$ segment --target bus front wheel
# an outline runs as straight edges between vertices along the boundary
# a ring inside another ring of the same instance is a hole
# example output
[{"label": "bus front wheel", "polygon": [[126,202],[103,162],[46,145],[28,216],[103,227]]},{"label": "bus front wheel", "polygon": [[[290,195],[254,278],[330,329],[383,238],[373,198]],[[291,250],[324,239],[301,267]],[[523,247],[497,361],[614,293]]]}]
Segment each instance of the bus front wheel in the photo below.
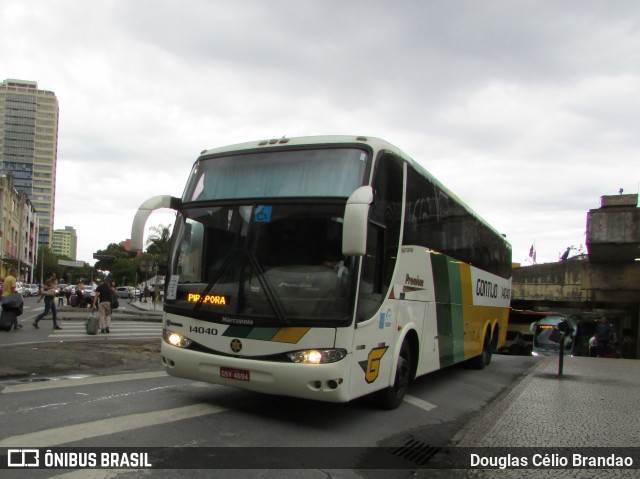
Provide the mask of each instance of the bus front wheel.
[{"label": "bus front wheel", "polygon": [[402,345],[400,351],[397,364],[394,384],[379,392],[379,402],[382,407],[390,410],[398,408],[402,403],[409,384],[411,380],[412,372],[412,352],[409,343],[405,340]]}]

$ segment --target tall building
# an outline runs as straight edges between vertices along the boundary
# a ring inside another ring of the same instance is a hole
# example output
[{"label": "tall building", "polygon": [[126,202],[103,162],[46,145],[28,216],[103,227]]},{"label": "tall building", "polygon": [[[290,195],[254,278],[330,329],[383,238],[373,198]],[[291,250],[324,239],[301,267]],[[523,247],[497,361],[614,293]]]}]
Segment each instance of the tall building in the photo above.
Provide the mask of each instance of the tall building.
[{"label": "tall building", "polygon": [[16,189],[27,194],[37,212],[40,223],[38,243],[51,247],[55,208],[55,188],[57,157],[58,127],[59,110],[57,98],[53,92],[39,89],[36,82],[30,81],[8,79],[0,83],[0,173],[12,175]]},{"label": "tall building", "polygon": [[37,260],[38,248],[37,242],[38,236],[38,219],[34,208],[26,193],[15,188],[13,178],[9,175],[0,175],[0,276],[5,277],[12,266],[18,273],[19,280],[32,283],[34,276],[34,269]]},{"label": "tall building", "polygon": [[70,226],[65,226],[65,229],[61,230],[54,230],[53,235],[53,241],[52,252],[55,254],[63,255],[68,257],[75,262],[77,254],[77,237],[76,230]]}]

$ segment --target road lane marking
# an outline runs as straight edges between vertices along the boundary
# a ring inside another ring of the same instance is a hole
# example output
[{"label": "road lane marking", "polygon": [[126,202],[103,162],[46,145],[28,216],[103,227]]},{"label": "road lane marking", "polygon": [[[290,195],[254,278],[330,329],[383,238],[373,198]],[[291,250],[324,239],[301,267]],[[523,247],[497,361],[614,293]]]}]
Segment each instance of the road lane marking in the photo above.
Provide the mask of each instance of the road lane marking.
[{"label": "road lane marking", "polygon": [[0,448],[28,446],[33,447],[50,447],[83,440],[137,429],[152,426],[223,412],[228,409],[206,403],[199,403],[194,405],[166,410],[135,414],[83,423],[79,424],[8,437],[0,441]]},{"label": "road lane marking", "polygon": [[124,381],[156,378],[163,377],[169,377],[165,371],[152,371],[154,372],[118,374],[120,375],[80,377],[57,380],[53,380],[44,382],[37,382],[13,385],[7,385],[0,393],[15,393],[49,389],[89,385],[106,383]]},{"label": "road lane marking", "polygon": [[55,475],[59,479],[108,479],[122,477],[121,474],[131,472],[131,469],[80,469],[64,474]]},{"label": "road lane marking", "polygon": [[159,342],[161,333],[158,329],[158,331],[151,331],[144,333],[131,333],[127,331],[123,331],[120,333],[109,333],[110,336],[91,334],[87,335],[87,333],[53,333],[48,336],[51,338],[85,338],[89,341],[93,341],[95,339],[124,339],[134,337],[146,337],[150,339],[157,339]]},{"label": "road lane marking", "polygon": [[435,408],[437,407],[437,406],[426,401],[420,399],[416,397],[408,395],[406,395],[405,394],[404,401],[409,403],[426,411],[430,411]]}]

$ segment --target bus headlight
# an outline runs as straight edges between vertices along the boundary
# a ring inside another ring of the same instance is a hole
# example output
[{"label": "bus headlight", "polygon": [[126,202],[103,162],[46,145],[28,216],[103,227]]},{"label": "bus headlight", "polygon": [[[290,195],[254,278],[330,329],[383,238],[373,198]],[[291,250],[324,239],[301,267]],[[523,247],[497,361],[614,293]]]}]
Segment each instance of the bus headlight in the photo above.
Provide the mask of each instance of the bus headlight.
[{"label": "bus headlight", "polygon": [[192,344],[192,340],[189,339],[178,333],[170,331],[164,330],[164,340],[169,344],[176,347],[182,348],[186,348]]},{"label": "bus headlight", "polygon": [[319,364],[336,362],[342,360],[346,355],[346,351],[342,349],[326,349],[322,350],[304,350],[287,353],[287,355],[292,362],[306,364]]}]

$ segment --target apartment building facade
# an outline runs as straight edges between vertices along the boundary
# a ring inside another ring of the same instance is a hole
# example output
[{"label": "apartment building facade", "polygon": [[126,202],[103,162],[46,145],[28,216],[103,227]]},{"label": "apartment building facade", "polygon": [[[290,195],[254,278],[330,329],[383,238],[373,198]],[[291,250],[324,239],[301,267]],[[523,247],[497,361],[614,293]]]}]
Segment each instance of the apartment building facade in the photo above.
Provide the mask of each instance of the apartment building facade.
[{"label": "apartment building facade", "polygon": [[6,276],[11,267],[16,269],[20,281],[32,283],[35,276],[34,269],[37,263],[38,247],[39,220],[33,204],[26,193],[15,188],[13,178],[9,175],[0,175],[0,273],[2,277]]},{"label": "apartment building facade", "polygon": [[54,230],[53,235],[53,241],[52,252],[55,254],[62,255],[68,257],[74,261],[77,259],[77,234],[75,229],[70,226],[65,226],[65,228],[60,230]]},{"label": "apartment building facade", "polygon": [[0,83],[0,173],[12,176],[15,190],[26,193],[40,220],[38,243],[48,247],[52,245],[55,208],[55,195],[59,110],[58,101],[54,92],[39,89],[37,83],[33,81],[8,79]]}]

